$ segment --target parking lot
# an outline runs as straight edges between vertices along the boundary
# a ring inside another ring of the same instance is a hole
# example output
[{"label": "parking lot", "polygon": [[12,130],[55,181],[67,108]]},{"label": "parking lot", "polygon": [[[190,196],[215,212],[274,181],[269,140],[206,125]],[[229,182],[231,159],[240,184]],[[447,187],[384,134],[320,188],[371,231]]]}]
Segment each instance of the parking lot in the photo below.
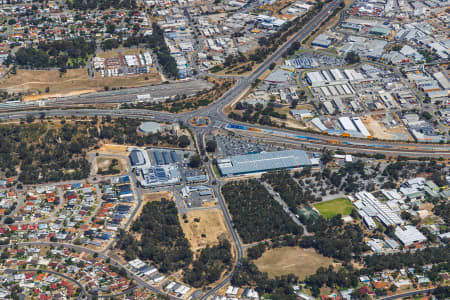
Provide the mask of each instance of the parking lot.
[{"label": "parking lot", "polygon": [[281,148],[266,144],[255,142],[255,140],[234,138],[230,136],[223,136],[219,135],[214,137],[221,152],[224,157],[228,156],[241,155],[251,153],[257,153],[265,151],[267,152],[281,150]]}]

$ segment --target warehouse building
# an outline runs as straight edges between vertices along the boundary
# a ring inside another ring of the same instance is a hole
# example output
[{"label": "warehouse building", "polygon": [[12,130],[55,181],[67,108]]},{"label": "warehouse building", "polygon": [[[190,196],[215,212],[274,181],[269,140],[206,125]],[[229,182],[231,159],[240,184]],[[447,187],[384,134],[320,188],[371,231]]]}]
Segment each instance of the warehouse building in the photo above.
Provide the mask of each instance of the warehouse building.
[{"label": "warehouse building", "polygon": [[371,136],[370,132],[369,132],[364,124],[359,117],[353,117],[352,120],[354,124],[358,130],[360,132],[367,137]]},{"label": "warehouse building", "polygon": [[338,119],[341,126],[344,130],[351,131],[357,131],[357,129],[352,122],[349,117],[341,117]]},{"label": "warehouse building", "polygon": [[328,35],[324,34],[320,34],[312,41],[312,45],[315,46],[326,48],[330,48],[328,47],[331,46],[332,41]]},{"label": "warehouse building", "polygon": [[239,175],[256,173],[260,173],[273,170],[288,169],[310,166],[318,164],[318,160],[311,160],[305,151],[297,150],[283,150],[285,151],[268,152],[264,152],[256,154],[239,155],[228,158],[218,160],[217,165],[220,171],[223,176],[234,175]]},{"label": "warehouse building", "polygon": [[129,156],[131,164],[134,167],[138,166],[142,166],[146,164],[146,160],[145,159],[142,151],[137,149],[133,149],[135,150],[132,150]]}]

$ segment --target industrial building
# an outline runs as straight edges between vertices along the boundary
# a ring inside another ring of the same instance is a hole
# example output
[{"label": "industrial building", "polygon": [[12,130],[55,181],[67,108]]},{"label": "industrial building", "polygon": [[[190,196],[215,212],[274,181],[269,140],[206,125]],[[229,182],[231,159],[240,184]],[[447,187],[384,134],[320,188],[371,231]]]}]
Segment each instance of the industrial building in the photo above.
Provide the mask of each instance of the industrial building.
[{"label": "industrial building", "polygon": [[351,121],[349,117],[341,117],[338,119],[341,126],[344,130],[349,131],[357,131],[357,129],[354,125],[352,121]]},{"label": "industrial building", "polygon": [[173,152],[173,150],[169,152],[168,151],[164,151],[155,150],[153,153],[154,158],[157,165],[164,165],[175,164],[179,162],[179,160],[178,156],[174,150]]},{"label": "industrial building", "polygon": [[285,151],[268,152],[264,152],[256,154],[239,155],[228,158],[220,159],[217,161],[217,165],[220,171],[223,176],[234,175],[239,175],[264,172],[274,170],[297,168],[307,166],[318,164],[318,161],[310,159],[305,151],[299,150],[283,150]]},{"label": "industrial building", "polygon": [[135,149],[133,150],[132,150],[129,156],[131,164],[133,167],[142,166],[146,164],[146,159],[145,161],[144,155],[141,150]]},{"label": "industrial building", "polygon": [[330,46],[331,46],[332,41],[328,35],[324,34],[319,34],[312,42],[311,44],[314,46],[316,46],[320,47],[327,48]]},{"label": "industrial building", "polygon": [[353,117],[352,120],[354,124],[358,130],[362,134],[368,137],[372,135],[370,133],[359,117]]},{"label": "industrial building", "polygon": [[348,84],[352,82],[359,82],[367,80],[370,80],[363,75],[363,74],[353,69],[347,69],[342,72],[338,69],[331,69],[327,70],[308,72],[305,77],[308,84],[312,87],[322,87],[322,91],[325,96],[344,96],[349,95],[354,93],[353,89]]}]

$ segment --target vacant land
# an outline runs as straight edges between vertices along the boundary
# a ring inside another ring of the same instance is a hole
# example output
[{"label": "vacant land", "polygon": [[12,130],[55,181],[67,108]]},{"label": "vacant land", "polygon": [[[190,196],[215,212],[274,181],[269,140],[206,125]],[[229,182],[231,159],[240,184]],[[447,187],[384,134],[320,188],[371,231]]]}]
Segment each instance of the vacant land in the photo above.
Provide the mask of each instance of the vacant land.
[{"label": "vacant land", "polygon": [[[126,169],[127,164],[126,163],[123,158],[117,157],[106,157],[98,156],[100,157],[96,157],[96,173],[103,173],[107,175],[110,174],[123,174]],[[111,171],[113,170],[118,170],[116,171]],[[112,162],[117,161],[114,163]]]},{"label": "vacant land", "polygon": [[131,76],[101,78],[99,75],[92,79],[89,77],[86,69],[70,69],[65,73],[61,75],[58,70],[30,70],[18,69],[16,75],[9,74],[0,81],[0,85],[1,89],[11,93],[14,92],[35,93],[29,100],[36,100],[45,98],[86,93],[103,90],[106,86],[110,88],[131,87],[161,83],[161,77],[155,68],[152,68],[151,72],[147,74]]},{"label": "vacant land", "polygon": [[413,140],[412,136],[410,135],[408,131],[404,126],[400,124],[394,127],[387,128],[380,119],[384,117],[384,115],[378,115],[376,116],[369,116],[365,118],[362,118],[363,123],[366,125],[372,137],[383,140],[394,140],[399,137],[406,138],[411,141]]},{"label": "vacant land", "polygon": [[319,267],[327,267],[331,264],[333,264],[333,259],[321,255],[313,249],[304,249],[296,247],[280,247],[282,248],[277,248],[267,251],[259,258],[255,262],[259,270],[263,272],[267,272],[270,277],[274,278],[274,277],[291,273],[295,274],[302,280],[307,276],[315,273]]},{"label": "vacant land", "polygon": [[123,55],[129,55],[138,54],[142,52],[147,52],[148,50],[149,49],[139,48],[117,48],[119,49],[115,49],[107,51],[99,52],[97,55],[98,57],[105,58],[105,59],[110,58],[117,57],[120,52]]},{"label": "vacant land", "polygon": [[352,212],[353,206],[350,201],[346,198],[338,198],[336,199],[319,203],[314,205],[316,209],[320,212],[323,217],[327,218],[331,218],[339,214],[344,215],[348,215]]},{"label": "vacant land", "polygon": [[223,214],[220,209],[208,209],[204,210],[191,211],[186,214],[186,219],[180,219],[180,222],[186,237],[191,244],[191,248],[194,254],[197,255],[199,250],[204,248],[208,245],[216,245],[219,241],[219,237],[229,237]]},{"label": "vacant land", "polygon": [[165,199],[171,200],[173,196],[174,195],[170,192],[164,191],[163,192],[149,193],[143,195],[143,200],[144,202],[148,202],[159,201],[164,198]]}]

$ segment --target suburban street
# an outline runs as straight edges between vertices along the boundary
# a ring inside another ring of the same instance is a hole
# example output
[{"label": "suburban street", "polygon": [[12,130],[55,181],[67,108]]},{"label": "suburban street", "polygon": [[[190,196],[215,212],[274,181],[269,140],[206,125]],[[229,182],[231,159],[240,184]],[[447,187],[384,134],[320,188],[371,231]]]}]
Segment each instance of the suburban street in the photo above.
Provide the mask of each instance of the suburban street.
[{"label": "suburban street", "polygon": [[[230,120],[223,109],[236,101],[251,88],[252,84],[267,71],[272,63],[277,63],[288,48],[295,42],[303,40],[316,30],[340,4],[343,0],[335,0],[324,5],[321,11],[317,14],[285,43],[273,53],[248,76],[237,76],[235,85],[209,106],[193,111],[178,114],[140,109],[110,109],[82,108],[81,106],[111,104],[135,103],[138,95],[148,94],[155,101],[178,95],[190,96],[213,86],[204,80],[194,80],[114,91],[101,92],[74,97],[68,97],[32,103],[23,103],[7,106],[0,106],[0,120],[6,121],[26,118],[31,115],[36,117],[77,116],[107,116],[133,118],[166,122],[179,122],[188,126],[195,133],[197,144],[202,143],[204,136],[219,128],[228,130],[227,125],[231,123],[251,127],[253,130],[232,130],[236,135],[256,137],[262,142],[283,144],[316,149],[329,149],[363,153],[421,157],[419,156],[450,158],[450,146],[446,144],[427,144],[355,139],[341,136],[331,136],[310,132],[302,132],[259,125],[251,125]],[[231,272],[211,289],[202,295],[200,299],[205,300],[229,283],[244,256],[244,248],[236,230],[221,192],[223,182],[219,180],[214,184],[215,177],[210,163],[207,167],[210,183],[218,200],[219,207],[222,211],[236,250],[235,262]],[[77,245],[48,242],[38,242],[22,243],[17,245],[61,246],[92,254],[96,254],[101,258],[109,258],[112,265],[123,268],[138,285],[160,294],[165,293],[151,285],[121,263],[110,250],[118,239],[117,235],[103,251],[97,251]],[[128,228],[143,202],[136,178],[128,161],[128,172],[137,197],[137,204],[123,228]],[[273,190],[269,190],[296,224],[303,226],[306,235],[310,235],[305,227],[276,194]],[[210,123],[204,127],[192,126],[189,121],[195,117],[209,117]],[[81,284],[61,274],[50,271],[46,271],[75,282],[82,289],[82,294],[90,298]],[[381,299],[391,300],[413,295],[415,291]],[[182,206],[182,200],[178,199],[176,203],[180,214],[188,210]],[[48,220],[53,219],[60,207],[57,207]],[[20,200],[17,210],[23,201],[23,196],[21,193]],[[62,202],[62,191],[57,189]],[[71,106],[80,106],[76,109],[67,109]],[[96,185],[97,194],[100,190]],[[7,245],[0,248],[10,247]]]}]

